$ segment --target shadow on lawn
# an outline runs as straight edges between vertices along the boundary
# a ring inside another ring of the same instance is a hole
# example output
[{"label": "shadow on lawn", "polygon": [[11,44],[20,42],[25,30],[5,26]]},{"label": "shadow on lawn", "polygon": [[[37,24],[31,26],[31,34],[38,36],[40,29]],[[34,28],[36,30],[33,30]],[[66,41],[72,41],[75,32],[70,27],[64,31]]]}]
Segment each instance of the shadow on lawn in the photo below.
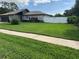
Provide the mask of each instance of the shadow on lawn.
[{"label": "shadow on lawn", "polygon": [[64,32],[64,35],[67,39],[67,37],[73,40],[75,40],[79,41],[79,29],[74,29],[76,30],[68,30]]}]

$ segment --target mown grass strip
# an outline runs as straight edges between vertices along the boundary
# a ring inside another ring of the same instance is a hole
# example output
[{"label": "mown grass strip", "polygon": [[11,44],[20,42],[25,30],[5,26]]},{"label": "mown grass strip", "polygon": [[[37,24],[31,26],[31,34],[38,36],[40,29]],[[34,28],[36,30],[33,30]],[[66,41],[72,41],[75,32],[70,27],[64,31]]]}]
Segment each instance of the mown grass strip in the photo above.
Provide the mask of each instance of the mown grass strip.
[{"label": "mown grass strip", "polygon": [[31,39],[21,37],[8,35],[0,33],[0,59],[79,59],[79,50],[77,50],[70,48],[60,46],[56,45],[54,45],[42,42],[33,40]]}]

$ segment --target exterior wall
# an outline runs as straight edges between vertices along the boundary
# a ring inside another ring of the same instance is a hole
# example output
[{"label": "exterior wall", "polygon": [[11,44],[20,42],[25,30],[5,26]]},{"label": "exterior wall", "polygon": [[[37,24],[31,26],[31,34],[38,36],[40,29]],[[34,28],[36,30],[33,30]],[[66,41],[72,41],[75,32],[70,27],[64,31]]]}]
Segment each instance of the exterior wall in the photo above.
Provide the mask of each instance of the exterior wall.
[{"label": "exterior wall", "polygon": [[67,17],[54,17],[46,16],[40,15],[42,16],[23,16],[23,20],[30,20],[30,18],[34,18],[32,17],[37,18],[39,19],[37,20],[42,20],[47,23],[67,23]]},{"label": "exterior wall", "polygon": [[49,23],[67,23],[67,17],[56,17],[44,16],[43,21]]},{"label": "exterior wall", "polygon": [[43,20],[43,16],[23,16],[22,19],[25,20],[30,20],[32,18],[38,18],[38,20]]},{"label": "exterior wall", "polygon": [[1,21],[1,16],[0,18],[0,23]]},{"label": "exterior wall", "polygon": [[11,15],[13,16],[9,16],[9,19],[10,21],[14,19],[16,20],[20,20],[20,16],[16,15]]},{"label": "exterior wall", "polygon": [[31,16],[22,16],[22,20],[29,20],[29,17]]},{"label": "exterior wall", "polygon": [[7,16],[1,16],[0,19],[1,22],[9,22],[9,17]]}]

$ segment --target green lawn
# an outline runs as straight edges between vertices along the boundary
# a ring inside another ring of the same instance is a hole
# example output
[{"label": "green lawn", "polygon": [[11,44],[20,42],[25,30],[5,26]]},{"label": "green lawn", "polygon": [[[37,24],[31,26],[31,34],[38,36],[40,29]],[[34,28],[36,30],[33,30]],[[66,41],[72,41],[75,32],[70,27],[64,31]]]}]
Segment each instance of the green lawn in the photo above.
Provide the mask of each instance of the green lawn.
[{"label": "green lawn", "polygon": [[16,25],[4,24],[0,24],[0,28],[8,29],[13,30],[25,32],[28,32],[41,34],[50,36],[64,38],[74,40],[78,40],[79,42],[79,28],[78,28],[75,26],[71,24],[55,24],[41,23],[21,23],[20,25]]},{"label": "green lawn", "polygon": [[54,45],[42,42],[36,41],[31,39],[20,37],[8,35],[0,33],[0,59],[79,59],[79,50],[77,50],[65,47]]}]

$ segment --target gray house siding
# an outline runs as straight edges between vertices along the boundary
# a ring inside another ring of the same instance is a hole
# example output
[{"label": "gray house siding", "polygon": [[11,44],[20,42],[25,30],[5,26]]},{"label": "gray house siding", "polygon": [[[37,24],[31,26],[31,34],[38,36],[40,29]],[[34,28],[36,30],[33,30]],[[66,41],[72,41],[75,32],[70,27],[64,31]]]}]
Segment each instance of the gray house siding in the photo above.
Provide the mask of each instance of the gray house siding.
[{"label": "gray house siding", "polygon": [[20,20],[20,16],[16,15],[11,15],[13,16],[9,16],[9,21],[13,20],[16,19],[14,20],[19,20],[20,22],[21,18]]},{"label": "gray house siding", "polygon": [[23,16],[23,20],[29,20],[33,18],[37,18],[39,20],[43,20],[43,16]]},{"label": "gray house siding", "polygon": [[29,12],[29,10],[27,9],[23,9],[25,10],[18,10],[11,12],[3,14],[0,14],[0,21],[3,22],[8,22],[14,19],[16,19],[22,21],[23,19],[22,18],[23,14]]}]

